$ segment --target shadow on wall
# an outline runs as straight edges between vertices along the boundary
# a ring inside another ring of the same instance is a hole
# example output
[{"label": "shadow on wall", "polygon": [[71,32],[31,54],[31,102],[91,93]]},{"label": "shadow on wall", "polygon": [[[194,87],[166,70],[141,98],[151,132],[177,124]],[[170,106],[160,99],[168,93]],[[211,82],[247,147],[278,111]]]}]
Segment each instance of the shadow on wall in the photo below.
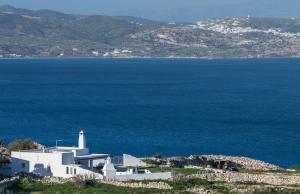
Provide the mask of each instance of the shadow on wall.
[{"label": "shadow on wall", "polygon": [[2,165],[0,165],[0,179],[1,181],[1,176],[7,177],[5,176],[11,176],[12,174],[12,170],[10,165],[8,164],[4,166]]},{"label": "shadow on wall", "polygon": [[29,161],[25,160],[24,160],[17,158],[12,157],[11,159],[12,161],[12,173],[15,174],[20,172],[24,172],[29,173]]},{"label": "shadow on wall", "polygon": [[51,170],[51,166],[49,165],[45,167],[44,164],[35,164],[34,169],[32,173],[37,174],[35,175],[46,176],[53,176],[53,174]]}]

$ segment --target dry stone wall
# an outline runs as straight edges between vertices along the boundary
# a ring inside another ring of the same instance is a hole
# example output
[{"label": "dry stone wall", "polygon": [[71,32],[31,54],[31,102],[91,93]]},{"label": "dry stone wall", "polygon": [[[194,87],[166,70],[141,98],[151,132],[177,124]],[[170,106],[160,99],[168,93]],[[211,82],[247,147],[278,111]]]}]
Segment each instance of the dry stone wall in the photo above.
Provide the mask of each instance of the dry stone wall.
[{"label": "dry stone wall", "polygon": [[291,176],[284,175],[278,174],[253,174],[243,173],[229,172],[225,172],[223,173],[211,173],[192,175],[188,177],[191,178],[196,178],[205,179],[211,181],[222,181],[230,183],[261,183],[280,186],[300,186],[300,176],[295,175]]}]

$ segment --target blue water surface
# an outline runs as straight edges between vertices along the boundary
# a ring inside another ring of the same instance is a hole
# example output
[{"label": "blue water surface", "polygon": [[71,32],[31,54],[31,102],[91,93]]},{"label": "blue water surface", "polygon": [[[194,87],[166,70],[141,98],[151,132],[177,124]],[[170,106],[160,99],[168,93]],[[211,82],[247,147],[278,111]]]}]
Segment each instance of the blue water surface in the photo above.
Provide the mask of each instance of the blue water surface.
[{"label": "blue water surface", "polygon": [[7,142],[17,139],[30,138],[48,146],[54,146],[56,139],[62,139],[64,145],[76,145],[79,129],[83,128],[87,132],[88,145],[92,151],[117,155],[128,153],[138,156],[152,155],[157,152],[167,155],[214,154],[222,154],[248,156],[274,163],[286,167],[293,165],[300,165],[300,59],[255,59],[221,60],[171,59],[27,59],[23,60],[0,60],[0,137]]}]

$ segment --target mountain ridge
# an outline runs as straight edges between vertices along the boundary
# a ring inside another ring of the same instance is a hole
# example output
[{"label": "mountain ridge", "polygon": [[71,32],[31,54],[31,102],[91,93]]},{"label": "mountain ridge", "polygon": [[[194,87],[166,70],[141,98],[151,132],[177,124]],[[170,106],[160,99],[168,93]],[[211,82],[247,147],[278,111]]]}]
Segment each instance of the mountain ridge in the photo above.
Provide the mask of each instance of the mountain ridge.
[{"label": "mountain ridge", "polygon": [[210,20],[206,20],[196,23],[172,23],[156,21],[127,16],[81,15],[66,14],[55,11],[47,10],[42,10],[34,11],[23,9],[19,9],[9,6],[2,6],[0,9],[0,57],[4,58],[17,57],[185,57],[206,58],[263,57],[279,57],[300,56],[300,20],[296,19],[256,18],[249,17],[237,18],[229,18]]},{"label": "mountain ridge", "polygon": [[98,14],[114,16],[122,15],[126,15],[151,19],[151,20],[181,22],[195,22],[199,20],[204,20],[216,18],[233,17],[246,17],[250,15],[253,17],[265,17],[288,18],[299,18],[300,14],[298,8],[300,4],[298,0],[229,0],[225,1],[215,0],[205,0],[201,1],[193,0],[185,1],[177,0],[167,1],[155,0],[149,1],[129,0],[125,1],[115,0],[105,1],[89,0],[83,4],[81,0],[73,0],[71,6],[67,2],[56,0],[46,0],[42,2],[34,0],[27,0],[28,4],[19,0],[11,1],[7,0],[3,0],[2,4],[12,4],[15,6],[20,6],[24,8],[37,10],[46,8],[77,15],[78,14]]}]

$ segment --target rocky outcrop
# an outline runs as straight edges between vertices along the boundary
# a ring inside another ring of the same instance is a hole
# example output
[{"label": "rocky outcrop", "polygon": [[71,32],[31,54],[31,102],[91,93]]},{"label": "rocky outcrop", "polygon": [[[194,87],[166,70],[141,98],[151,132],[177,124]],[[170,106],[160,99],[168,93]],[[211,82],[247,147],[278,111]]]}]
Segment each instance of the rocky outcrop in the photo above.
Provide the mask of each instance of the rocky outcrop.
[{"label": "rocky outcrop", "polygon": [[208,159],[209,160],[221,160],[230,161],[235,163],[239,165],[243,168],[245,169],[260,170],[277,170],[281,169],[279,166],[268,163],[262,161],[249,158],[245,157],[235,157],[231,156],[215,155],[202,155],[202,157],[204,157]]},{"label": "rocky outcrop", "polygon": [[230,183],[260,183],[273,185],[280,186],[300,186],[300,176],[295,175],[289,176],[288,175],[271,173],[269,174],[256,174],[242,173],[232,172],[226,171],[228,172],[220,173],[207,173],[203,174],[191,175],[187,178],[197,178],[204,179],[210,181],[222,181]]},{"label": "rocky outcrop", "polygon": [[223,159],[214,159],[203,156],[191,156],[187,158],[183,157],[172,157],[167,159],[167,164],[171,167],[182,168],[185,166],[193,166],[204,167],[208,167],[212,168],[217,169],[227,170],[236,171],[242,166],[232,161]]},{"label": "rocky outcrop", "polygon": [[148,164],[151,165],[163,166],[167,166],[175,168],[182,168],[186,166],[205,167],[216,169],[233,171],[237,171],[241,169],[258,170],[266,171],[267,170],[278,170],[283,169],[278,166],[268,163],[262,161],[244,157],[225,156],[221,155],[193,155],[189,157],[180,157],[158,158],[147,158],[143,160]]}]

